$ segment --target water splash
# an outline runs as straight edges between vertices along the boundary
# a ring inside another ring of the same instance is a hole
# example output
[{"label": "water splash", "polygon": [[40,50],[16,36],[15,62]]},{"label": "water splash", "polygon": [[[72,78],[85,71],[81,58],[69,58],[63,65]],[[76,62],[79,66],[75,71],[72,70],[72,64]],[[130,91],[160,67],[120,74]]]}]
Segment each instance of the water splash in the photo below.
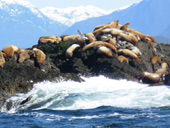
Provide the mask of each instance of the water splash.
[{"label": "water splash", "polygon": [[[5,112],[13,113],[24,110],[40,110],[44,109],[55,110],[72,110],[87,109],[91,109],[96,108],[102,106],[108,106],[126,108],[142,108],[157,107],[170,106],[170,89],[165,86],[161,86],[149,87],[148,85],[130,81],[124,80],[115,80],[107,78],[103,76],[98,76],[100,77],[82,78],[86,81],[81,83],[72,81],[62,82],[58,83],[52,82],[47,81],[35,84],[32,90],[26,94],[19,94],[9,99],[4,105],[0,111]],[[31,100],[21,105],[20,103],[25,99],[29,97],[32,97]],[[7,110],[6,104],[10,102],[13,102],[11,109]]]}]

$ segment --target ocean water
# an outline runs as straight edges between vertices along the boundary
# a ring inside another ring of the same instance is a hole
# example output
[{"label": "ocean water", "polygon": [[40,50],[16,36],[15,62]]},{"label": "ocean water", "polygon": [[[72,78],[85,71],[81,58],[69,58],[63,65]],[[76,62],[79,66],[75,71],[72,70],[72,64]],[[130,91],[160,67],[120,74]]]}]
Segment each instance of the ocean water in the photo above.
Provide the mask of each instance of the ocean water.
[{"label": "ocean water", "polygon": [[[0,118],[0,128],[102,128],[123,127],[127,128],[140,127],[147,127],[145,128],[156,127],[161,128],[170,127],[170,88],[167,86],[159,86],[151,87],[146,84],[142,84],[125,80],[115,80],[107,78],[103,76],[97,76],[99,77],[83,78],[86,81],[81,83],[77,82],[69,81],[66,82],[62,81],[58,83],[46,81],[39,83],[35,84],[33,89],[26,94],[18,94],[7,101],[1,109]],[[31,100],[22,105],[21,102],[31,96]],[[8,103],[12,103],[12,107],[8,110],[7,107]]]}]

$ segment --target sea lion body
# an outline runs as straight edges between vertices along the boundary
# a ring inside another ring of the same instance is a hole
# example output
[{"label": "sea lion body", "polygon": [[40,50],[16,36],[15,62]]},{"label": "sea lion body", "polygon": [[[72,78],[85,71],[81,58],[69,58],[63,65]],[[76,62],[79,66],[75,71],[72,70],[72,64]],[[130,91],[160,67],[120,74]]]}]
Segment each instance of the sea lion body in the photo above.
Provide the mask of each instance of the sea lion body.
[{"label": "sea lion body", "polygon": [[65,36],[63,39],[64,42],[71,40],[78,40],[80,36],[81,35],[73,35],[69,36]]},{"label": "sea lion body", "polygon": [[117,43],[116,38],[112,37],[114,38],[109,38],[108,43],[114,45],[115,47]]},{"label": "sea lion body", "polygon": [[5,63],[5,59],[3,55],[2,51],[0,51],[0,67],[4,67],[3,66]]},{"label": "sea lion body", "polygon": [[39,44],[51,43],[52,44],[59,44],[60,43],[62,39],[60,37],[54,36],[46,36],[44,37],[40,37],[39,42],[38,40]]},{"label": "sea lion body", "polygon": [[21,50],[19,54],[19,57],[18,62],[21,63],[25,61],[26,60],[31,58],[31,55],[33,55],[33,51],[31,50]]},{"label": "sea lion body", "polygon": [[104,46],[100,46],[97,51],[98,54],[103,54],[103,53],[109,57],[112,58],[113,57],[112,53],[110,49]]},{"label": "sea lion body", "polygon": [[74,50],[79,47],[81,46],[78,44],[72,44],[66,51],[66,56],[68,57],[72,57],[73,55]]},{"label": "sea lion body", "polygon": [[118,34],[123,33],[123,31],[116,28],[107,28],[103,30],[102,29],[102,33],[109,33],[113,36],[117,36]]},{"label": "sea lion body", "polygon": [[151,60],[151,64],[154,65],[156,63],[157,63],[161,64],[161,58],[157,56],[152,56],[150,60]]},{"label": "sea lion body", "polygon": [[144,81],[148,83],[158,83],[160,81],[160,77],[157,73],[143,72],[141,76],[143,82]]},{"label": "sea lion body", "polygon": [[35,54],[36,61],[39,66],[42,66],[43,65],[46,58],[46,56],[42,50],[35,48],[33,48],[33,50]]},{"label": "sea lion body", "polygon": [[15,53],[16,54],[18,55],[18,53],[21,49],[19,47],[12,45],[8,45],[10,46],[6,46],[5,49],[4,47],[2,51],[6,54],[7,57],[13,57]]},{"label": "sea lion body", "polygon": [[125,32],[128,27],[129,27],[130,23],[127,23],[123,25],[120,27],[120,30],[125,30]]},{"label": "sea lion body", "polygon": [[84,35],[88,38],[89,42],[90,43],[96,41],[96,38],[93,33],[88,33]]},{"label": "sea lion body", "polygon": [[110,23],[111,24],[104,25],[101,27],[98,28],[100,29],[96,29],[93,33],[95,35],[97,35],[101,33],[102,31],[103,30],[107,28],[114,28],[118,26],[118,24],[119,20],[116,20]]},{"label": "sea lion body", "polygon": [[130,50],[138,56],[141,56],[142,54],[140,50],[135,46],[131,47]]},{"label": "sea lion body", "polygon": [[118,40],[121,40],[129,42],[135,45],[137,45],[138,41],[136,37],[129,33],[126,33],[122,32],[118,34],[117,37]]},{"label": "sea lion body", "polygon": [[135,59],[139,64],[140,62],[140,60],[138,56],[130,50],[128,49],[119,49],[118,52],[120,54],[124,54],[122,55],[129,56],[131,58]]},{"label": "sea lion body", "polygon": [[127,58],[123,56],[117,56],[117,60],[121,63],[124,62],[128,64],[129,62],[128,58]]},{"label": "sea lion body", "polygon": [[117,51],[116,47],[111,44],[110,44],[106,42],[100,41],[96,41],[94,42],[93,42],[85,46],[82,50],[83,52],[91,47],[104,46],[105,46],[111,49],[116,53],[117,53]]},{"label": "sea lion body", "polygon": [[158,69],[155,73],[156,73],[161,77],[166,74],[167,70],[167,62],[166,64],[165,62],[161,64],[161,68]]}]

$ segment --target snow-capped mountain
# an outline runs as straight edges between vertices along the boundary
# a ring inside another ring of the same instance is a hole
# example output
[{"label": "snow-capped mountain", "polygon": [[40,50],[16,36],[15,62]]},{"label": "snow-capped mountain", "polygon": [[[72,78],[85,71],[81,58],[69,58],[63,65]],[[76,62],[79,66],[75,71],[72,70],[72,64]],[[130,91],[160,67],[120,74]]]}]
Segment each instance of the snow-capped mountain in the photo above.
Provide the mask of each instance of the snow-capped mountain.
[{"label": "snow-capped mountain", "polygon": [[39,36],[57,35],[62,33],[68,27],[58,22],[53,21],[48,18],[43,14],[35,7],[25,0],[0,0],[0,48],[2,48],[7,45],[13,44],[18,46],[22,48],[26,48],[31,46],[37,44]]},{"label": "snow-capped mountain", "polygon": [[83,32],[85,33],[92,32],[93,30],[97,25],[106,24],[113,21],[118,19],[120,24],[124,24],[128,22],[130,23],[130,28],[132,28],[141,32],[145,34],[148,34],[154,36],[166,36],[166,38],[169,34],[169,37],[167,38],[170,38],[169,32],[170,33],[169,25],[170,27],[170,10],[169,6],[170,4],[170,0],[144,0],[139,3],[135,4],[134,4],[126,9],[114,11],[114,12],[108,15],[95,18],[91,18],[84,21],[79,21],[81,22],[76,23],[72,26],[66,31],[63,33],[68,34],[74,34],[78,31],[76,30],[79,29]]},{"label": "snow-capped mountain", "polygon": [[110,13],[112,12],[110,11],[106,11],[102,9],[92,6],[80,6],[78,7],[73,7],[61,9],[61,8],[48,7],[41,9],[41,12],[45,15],[52,20],[59,22],[68,26],[70,26],[77,22],[88,19],[88,18],[97,17],[109,14]]}]

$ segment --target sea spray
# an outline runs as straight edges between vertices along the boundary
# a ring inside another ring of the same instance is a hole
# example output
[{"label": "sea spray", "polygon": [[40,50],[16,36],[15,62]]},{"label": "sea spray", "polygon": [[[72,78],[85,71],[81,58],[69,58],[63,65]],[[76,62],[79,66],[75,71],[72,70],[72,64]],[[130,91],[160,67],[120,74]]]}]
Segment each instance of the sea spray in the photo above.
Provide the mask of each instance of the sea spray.
[{"label": "sea spray", "polygon": [[[59,83],[47,81],[35,84],[32,90],[26,94],[19,94],[7,100],[3,107],[1,108],[1,112],[5,112],[14,113],[21,111],[34,110],[41,110],[45,109],[50,110],[73,110],[92,109],[104,106],[118,107],[123,108],[129,108],[133,109],[140,108],[161,107],[166,106],[170,106],[170,91],[169,87],[164,86],[160,86],[150,87],[148,85],[130,81],[124,80],[116,80],[107,78],[103,76],[97,76],[99,77],[84,78],[85,82],[64,81],[59,82]],[[32,97],[29,101],[24,104],[19,104],[28,97]],[[11,108],[8,111],[7,105],[10,101],[12,104]]]}]

